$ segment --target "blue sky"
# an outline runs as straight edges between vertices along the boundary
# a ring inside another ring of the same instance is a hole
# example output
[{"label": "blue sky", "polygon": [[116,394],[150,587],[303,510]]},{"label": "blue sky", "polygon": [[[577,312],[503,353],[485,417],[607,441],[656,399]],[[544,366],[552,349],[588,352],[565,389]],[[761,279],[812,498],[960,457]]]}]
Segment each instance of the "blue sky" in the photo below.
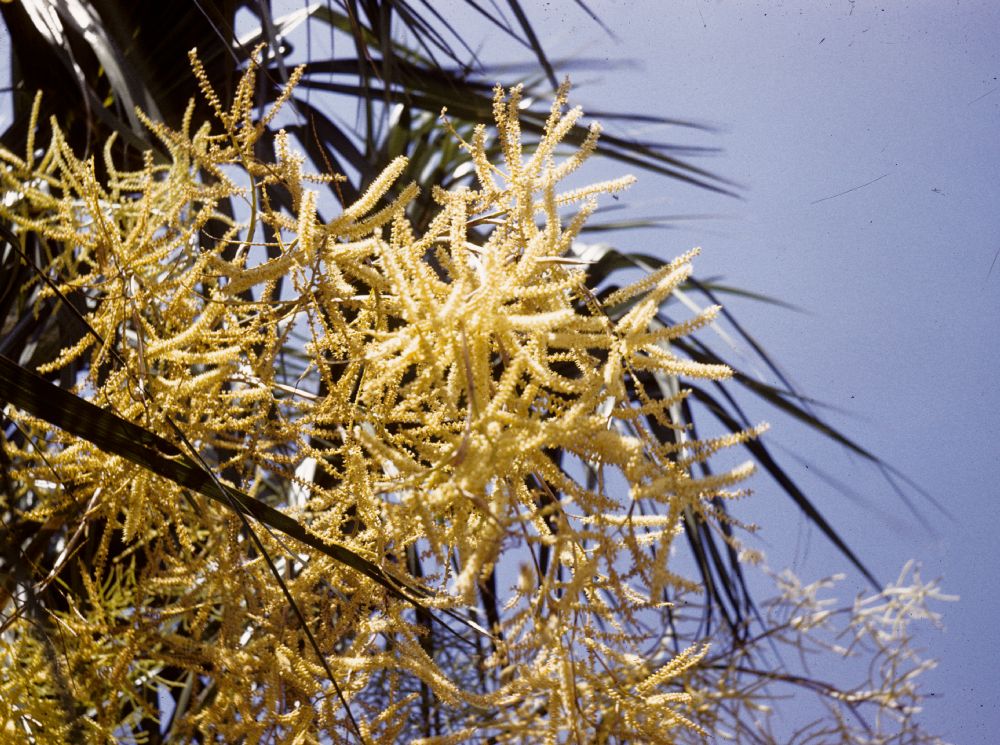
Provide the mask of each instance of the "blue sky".
[{"label": "blue sky", "polygon": [[[698,162],[746,187],[740,202],[647,176],[625,197],[640,214],[715,213],[723,218],[690,222],[668,232],[643,231],[619,236],[621,247],[670,257],[700,244],[696,271],[793,303],[803,314],[734,299],[728,305],[806,393],[838,408],[828,421],[905,473],[945,506],[954,519],[946,518],[914,491],[908,491],[931,527],[921,528],[877,471],[806,429],[748,401],[751,417],[772,422],[768,438],[812,463],[809,469],[783,458],[825,513],[882,580],[891,580],[908,557],[920,560],[925,577],[942,577],[945,590],[962,598],[944,607],[946,629],[920,637],[940,666],[925,677],[927,727],[958,743],[994,743],[1000,719],[995,693],[1000,580],[995,538],[1000,534],[1000,395],[997,384],[1000,283],[1000,165],[1000,5],[992,2],[746,2],[697,0],[617,3],[589,3],[618,39],[609,38],[571,3],[527,3],[552,52],[637,62],[632,68],[577,72],[576,98],[585,108],[634,111],[693,119],[720,127],[717,136],[660,129],[662,139],[723,147],[725,153]],[[756,479],[756,494],[739,508],[761,526],[763,546],[774,568],[791,565],[806,578],[849,568],[764,477]],[[850,485],[870,506],[860,506],[813,475],[818,467]],[[866,589],[854,574],[847,591]]]},{"label": "blue sky", "polygon": [[[828,421],[906,474],[948,509],[949,519],[909,489],[931,529],[920,526],[878,471],[792,421],[746,398],[751,419],[771,421],[769,440],[820,508],[880,578],[891,581],[908,558],[921,560],[924,576],[939,577],[962,601],[944,607],[946,629],[921,639],[941,665],[926,677],[928,727],[957,743],[993,743],[1000,719],[995,693],[1000,581],[995,537],[1000,536],[1000,395],[997,384],[1000,317],[1000,65],[1000,4],[989,1],[932,2],[675,0],[589,1],[615,37],[606,34],[572,3],[523,1],[553,57],[582,55],[608,61],[608,67],[575,73],[574,101],[594,110],[620,110],[692,119],[717,126],[718,134],[662,128],[642,135],[725,150],[698,163],[743,185],[741,201],[645,175],[625,198],[636,216],[711,212],[716,218],[679,223],[675,230],[619,233],[618,247],[671,258],[698,244],[704,249],[695,266],[700,276],[723,275],[728,283],[775,297],[804,309],[801,313],[734,299],[728,305],[805,393],[832,405]],[[850,568],[765,477],[756,479],[756,494],[738,508],[761,526],[761,543],[773,567],[793,566],[806,579]],[[486,26],[457,19],[473,47],[481,40],[486,60],[523,61],[529,53],[499,40]],[[859,505],[816,476],[818,468],[849,484],[866,505]],[[618,165],[588,169],[595,179],[622,173]],[[846,592],[868,589],[853,574]],[[467,16],[463,2],[445,5]],[[806,469],[782,448],[810,462]]]}]

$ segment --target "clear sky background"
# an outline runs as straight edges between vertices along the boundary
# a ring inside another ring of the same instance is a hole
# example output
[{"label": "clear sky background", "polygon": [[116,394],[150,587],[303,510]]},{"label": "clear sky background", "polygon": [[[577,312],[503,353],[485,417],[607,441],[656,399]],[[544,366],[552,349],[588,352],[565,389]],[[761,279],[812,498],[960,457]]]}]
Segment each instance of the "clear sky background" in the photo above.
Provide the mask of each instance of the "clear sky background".
[{"label": "clear sky background", "polygon": [[[920,636],[940,665],[925,678],[927,727],[956,743],[999,743],[1000,586],[1000,393],[998,389],[1000,302],[1000,6],[995,0],[936,2],[675,0],[592,1],[588,4],[618,38],[610,38],[571,2],[526,2],[552,53],[634,61],[635,67],[578,72],[575,97],[585,108],[630,111],[694,119],[720,127],[719,135],[694,134],[672,129],[644,132],[667,140],[723,147],[723,154],[697,162],[746,186],[741,202],[645,175],[626,197],[638,214],[715,213],[723,218],[686,222],[679,230],[624,233],[620,247],[672,257],[696,244],[704,247],[695,271],[795,304],[804,314],[737,300],[727,304],[805,392],[840,409],[827,415],[830,422],[909,476],[945,506],[954,519],[945,518],[913,490],[908,492],[931,527],[920,527],[878,471],[793,422],[747,400],[752,418],[771,421],[769,439],[811,462],[808,469],[786,456],[781,460],[881,580],[891,581],[907,558],[919,559],[924,577],[942,577],[944,589],[962,598],[945,606],[945,631]],[[761,525],[762,541],[772,567],[792,566],[806,579],[850,569],[772,484],[759,477],[755,496],[739,507]],[[859,505],[814,475],[817,467],[850,485],[868,505]],[[867,589],[854,573],[848,591]],[[512,49],[496,56],[513,60],[524,53]]]},{"label": "clear sky background", "polygon": [[[799,425],[745,397],[751,419],[771,421],[770,442],[806,491],[881,580],[892,581],[907,558],[920,559],[925,577],[942,576],[945,590],[962,597],[945,608],[945,631],[920,637],[941,665],[925,677],[927,727],[957,744],[996,743],[999,737],[1000,585],[1000,395],[997,378],[1000,311],[1000,2],[979,1],[750,0],[588,0],[615,37],[607,35],[570,0],[521,0],[552,56],[586,56],[609,64],[574,74],[574,102],[592,110],[628,111],[693,119],[719,127],[718,134],[663,128],[640,133],[669,141],[725,148],[723,153],[696,162],[743,185],[741,201],[647,175],[624,197],[634,217],[708,212],[719,217],[679,223],[675,230],[631,232],[614,236],[618,247],[671,258],[697,244],[704,248],[695,265],[700,277],[723,275],[727,283],[773,296],[804,309],[801,313],[734,299],[727,305],[806,393],[834,406],[828,421],[913,479],[945,506],[953,518],[945,518],[913,490],[909,492],[931,529],[917,522],[878,471]],[[851,569],[773,484],[759,476],[755,494],[738,508],[761,526],[761,543],[773,568],[792,566],[806,579]],[[463,1],[436,2],[489,61],[524,61],[530,54],[471,17]],[[846,496],[815,475],[819,469],[853,487],[855,498]],[[595,179],[622,173],[619,166],[588,167]],[[846,586],[847,593],[869,589],[854,572]],[[6,39],[0,39],[0,57],[7,59]],[[809,462],[807,469],[781,447]]]}]

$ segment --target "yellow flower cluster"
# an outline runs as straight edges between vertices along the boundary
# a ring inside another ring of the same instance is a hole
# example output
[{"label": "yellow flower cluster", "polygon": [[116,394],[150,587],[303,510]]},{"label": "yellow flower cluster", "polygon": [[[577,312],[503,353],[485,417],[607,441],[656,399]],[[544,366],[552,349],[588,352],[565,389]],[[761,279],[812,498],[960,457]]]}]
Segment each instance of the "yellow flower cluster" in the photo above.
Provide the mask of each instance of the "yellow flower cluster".
[{"label": "yellow flower cluster", "polygon": [[[426,227],[412,225],[406,212],[419,187],[398,183],[406,160],[393,161],[356,203],[325,220],[313,184],[332,177],[311,175],[280,132],[269,163],[254,154],[278,107],[259,122],[252,118],[255,69],[246,73],[230,110],[224,110],[194,57],[203,93],[215,109],[222,131],[146,122],[170,156],[162,162],[149,153],[139,171],[119,171],[108,154],[99,179],[94,161],[77,158],[54,125],[51,145],[40,161],[2,151],[3,216],[52,247],[50,271],[60,292],[84,298],[92,331],[43,367],[49,372],[86,361],[78,393],[176,443],[179,429],[221,480],[288,511],[314,534],[366,557],[428,596],[420,608],[341,564],[269,533],[260,535],[312,630],[367,743],[413,736],[412,713],[433,698],[447,711],[423,742],[601,741],[672,742],[678,727],[689,727],[682,676],[705,652],[694,646],[654,669],[640,651],[662,637],[665,590],[692,585],[669,569],[668,558],[683,515],[703,512],[750,468],[699,481],[687,466],[754,433],[705,442],[657,440],[643,422],[647,416],[672,429],[683,396],[650,399],[636,372],[721,379],[729,371],[675,357],[668,342],[712,320],[712,311],[670,329],[654,322],[660,306],[689,273],[693,252],[600,299],[570,251],[598,196],[624,189],[630,178],[563,192],[559,184],[596,148],[598,127],[572,155],[557,158],[559,144],[582,116],[559,90],[539,145],[525,154],[519,127],[520,90],[496,91],[494,115],[501,159],[491,161],[485,125],[466,143],[478,187],[432,192],[439,211]],[[0,696],[7,725],[48,738],[113,738],[151,712],[151,693],[167,679],[184,681],[186,706],[169,730],[181,741],[197,733],[224,740],[352,741],[357,736],[273,578],[236,517],[222,505],[202,503],[174,484],[11,410],[32,445],[5,444],[15,481],[34,495],[32,515],[41,523],[58,514],[85,536],[86,556],[67,553],[47,581],[72,572],[85,586],[44,633],[14,622],[3,639]],[[473,635],[438,613],[467,614],[484,594],[492,611],[474,617],[490,636]],[[242,204],[242,217],[222,208]]]}]

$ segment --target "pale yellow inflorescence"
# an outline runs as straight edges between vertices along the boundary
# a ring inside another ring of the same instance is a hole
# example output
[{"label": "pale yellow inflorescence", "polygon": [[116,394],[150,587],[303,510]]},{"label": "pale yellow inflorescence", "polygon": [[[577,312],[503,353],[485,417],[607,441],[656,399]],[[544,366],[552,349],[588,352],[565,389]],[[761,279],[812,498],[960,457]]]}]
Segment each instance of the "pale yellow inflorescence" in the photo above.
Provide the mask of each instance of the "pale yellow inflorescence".
[{"label": "pale yellow inflorescence", "polygon": [[[255,70],[246,73],[230,110],[224,110],[194,57],[202,88],[223,127],[218,134],[187,119],[178,131],[146,122],[171,157],[125,173],[106,158],[107,182],[97,179],[94,161],[76,158],[53,123],[52,145],[38,163],[3,151],[2,189],[20,195],[1,212],[19,228],[66,247],[51,262],[62,292],[81,292],[94,300],[86,319],[105,344],[89,334],[43,367],[53,371],[86,357],[89,376],[78,389],[101,406],[175,441],[174,422],[228,483],[262,496],[275,480],[308,492],[293,514],[318,535],[356,551],[430,594],[430,609],[465,609],[497,566],[513,561],[514,584],[499,587],[501,612],[485,649],[468,663],[499,681],[490,692],[470,693],[425,650],[426,629],[407,602],[327,558],[261,535],[287,569],[287,579],[370,742],[394,742],[416,695],[407,681],[417,679],[454,710],[450,736],[426,742],[458,742],[488,731],[498,742],[619,740],[672,743],[677,728],[693,728],[684,713],[690,696],[678,682],[706,651],[696,645],[655,667],[636,653],[649,638],[642,614],[661,611],[664,590],[693,584],[669,570],[667,558],[683,514],[699,513],[748,473],[748,466],[708,479],[693,479],[687,466],[755,432],[706,441],[660,442],[641,423],[646,415],[675,428],[668,412],[685,394],[654,401],[632,379],[638,369],[668,376],[725,377],[729,370],[675,357],[668,341],[711,321],[715,310],[669,329],[654,320],[664,300],[690,274],[693,252],[600,301],[568,254],[598,196],[624,189],[631,178],[563,192],[559,185],[597,146],[596,125],[580,149],[560,160],[556,148],[581,116],[560,88],[538,147],[526,156],[519,130],[520,89],[495,93],[494,114],[502,163],[491,160],[485,126],[467,142],[479,186],[433,193],[438,214],[419,231],[406,216],[418,186],[399,183],[406,159],[393,161],[356,203],[324,222],[303,161],[279,133],[274,163],[259,162],[253,151],[266,126],[251,119]],[[250,741],[277,725],[304,738],[349,738],[337,700],[324,692],[323,675],[259,556],[250,560],[238,520],[221,506],[191,501],[174,485],[12,411],[39,448],[9,449],[16,479],[38,494],[37,520],[73,505],[85,505],[81,520],[105,537],[91,565],[80,568],[93,595],[58,618],[71,694],[84,701],[90,735],[113,736],[125,705],[113,692],[155,685],[157,669],[172,664],[215,682],[180,730]],[[22,628],[10,651],[31,661],[9,685],[53,687],[38,640]],[[282,377],[282,358],[290,349],[307,358],[299,381]],[[16,711],[58,731],[59,715],[30,706],[29,695]],[[554,457],[591,464],[601,478],[592,484]],[[221,213],[219,203],[233,197],[248,205],[246,221]],[[111,540],[132,545],[132,559],[107,560]],[[296,476],[307,461],[315,464],[315,478]],[[630,308],[614,320],[607,310],[625,303]],[[413,574],[411,556],[421,559],[424,576]],[[374,689],[382,706],[364,706]]]}]

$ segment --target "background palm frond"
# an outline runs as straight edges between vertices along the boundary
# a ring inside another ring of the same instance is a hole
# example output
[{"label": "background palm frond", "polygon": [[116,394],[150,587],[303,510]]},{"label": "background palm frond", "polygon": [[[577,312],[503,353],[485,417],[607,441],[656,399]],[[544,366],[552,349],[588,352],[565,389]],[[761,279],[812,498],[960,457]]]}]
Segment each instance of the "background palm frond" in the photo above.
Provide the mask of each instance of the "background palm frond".
[{"label": "background palm frond", "polygon": [[[172,126],[179,126],[196,85],[186,52],[196,46],[218,97],[226,101],[257,43],[268,45],[258,97],[261,108],[275,100],[297,61],[306,64],[288,120],[282,122],[318,169],[343,172],[349,180],[332,185],[330,199],[352,202],[393,158],[405,153],[411,159],[404,178],[455,186],[467,178],[465,153],[437,121],[444,106],[455,130],[466,137],[474,123],[490,120],[493,76],[527,75],[528,96],[543,100],[562,72],[588,66],[586,60],[552,61],[531,24],[526,8],[515,0],[506,0],[506,12],[467,0],[464,10],[494,26],[533,57],[528,66],[487,69],[433,2],[349,0],[313,4],[283,16],[275,16],[272,3],[229,0],[175,0],[152,3],[128,3],[112,0],[25,1],[0,5],[11,46],[13,120],[0,139],[8,151],[23,152],[32,135],[32,103],[36,89],[43,92],[39,120],[58,120],[75,150],[100,156],[99,145],[117,134],[114,157],[121,163],[137,163],[141,151],[158,145],[135,117],[136,106]],[[65,322],[72,310],[87,311],[85,295],[40,300],[32,269],[5,239],[0,287],[0,352],[24,369],[33,369],[79,338],[79,325]],[[732,629],[744,629],[754,606],[736,552],[718,535],[692,515],[683,526],[710,604]],[[883,467],[882,460],[827,425],[809,400],[784,379],[778,367],[735,318],[728,319],[737,336],[781,382],[781,388],[764,384],[732,362],[732,355],[695,340],[678,347],[694,360],[727,363],[736,369],[735,383],[767,404],[797,418],[836,443]],[[598,154],[686,185],[736,195],[734,184],[690,161],[704,150],[604,135]],[[877,581],[763,442],[751,440],[743,446],[792,500],[873,584]],[[712,390],[695,387],[693,403],[677,413],[680,423],[699,424],[708,413],[732,433],[751,425],[725,386]],[[594,284],[614,285],[616,271],[655,268],[659,260],[607,249],[600,251],[589,271]],[[26,233],[16,237],[29,260],[44,272],[60,249]],[[593,111],[595,118],[699,128],[698,123],[676,118]],[[755,295],[711,282],[692,280],[685,291],[711,305],[719,294]],[[524,111],[525,130],[536,135],[543,130],[545,108]],[[624,221],[591,228],[662,227],[678,217],[657,220]],[[425,194],[412,207],[414,225],[430,214],[431,199]],[[71,430],[72,407],[50,413],[52,423]],[[60,371],[58,383],[67,388],[81,370]],[[323,52],[309,51],[313,35],[330,40]],[[577,126],[566,142],[581,144],[587,131]],[[5,572],[19,562],[18,550],[3,557]],[[666,380],[641,380],[651,393],[660,391]],[[196,103],[195,120],[209,118],[209,107]],[[12,385],[15,368],[4,367],[3,385]],[[599,18],[579,0],[580,12],[599,24]],[[355,111],[355,121],[349,124],[338,112]],[[4,436],[17,439],[19,433],[8,426]]]}]

